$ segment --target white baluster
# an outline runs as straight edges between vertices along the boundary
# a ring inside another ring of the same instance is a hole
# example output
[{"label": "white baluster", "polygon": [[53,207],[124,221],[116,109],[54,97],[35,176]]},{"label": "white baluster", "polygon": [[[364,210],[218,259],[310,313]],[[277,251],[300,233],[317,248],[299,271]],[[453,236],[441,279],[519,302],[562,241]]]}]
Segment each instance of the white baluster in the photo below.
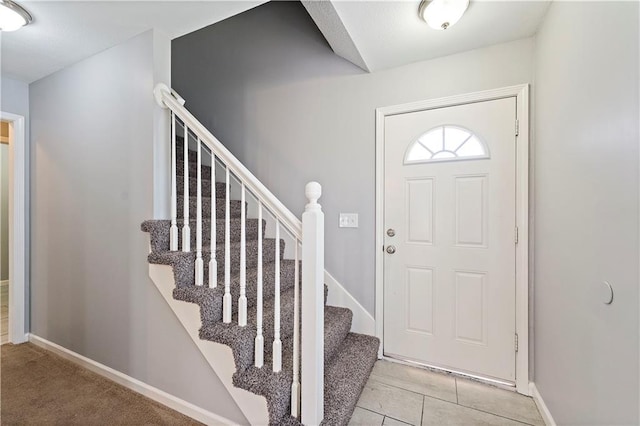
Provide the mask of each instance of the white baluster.
[{"label": "white baluster", "polygon": [[229,168],[227,165],[226,169],[225,192],[226,190],[225,204],[225,279],[225,293],[223,297],[223,323],[230,323],[232,316],[232,300],[230,292],[230,271],[231,267],[230,252],[230,175]]},{"label": "white baluster", "polygon": [[189,214],[189,176],[188,145],[188,128],[185,122],[184,129],[184,186],[183,184],[184,197],[183,220],[184,220],[182,234],[182,248],[183,252],[190,252],[190,237]]},{"label": "white baluster", "polygon": [[211,174],[210,178],[211,182],[211,224],[210,228],[211,228],[210,252],[211,252],[209,264],[209,287],[213,288],[217,287],[217,270],[216,247],[217,230],[216,227],[216,192],[215,169],[216,158],[212,150],[211,155]]},{"label": "white baluster", "polygon": [[245,196],[245,186],[242,182],[241,191],[241,237],[240,260],[240,294],[238,302],[238,325],[242,327],[246,326],[247,322],[247,309],[246,286],[246,219]]},{"label": "white baluster", "polygon": [[298,250],[299,246],[297,238],[295,241],[295,252],[294,259],[295,263],[294,270],[294,319],[293,342],[293,379],[291,391],[291,417],[298,418],[300,414],[300,388],[299,369],[300,353],[299,342],[300,338],[299,333],[300,333],[299,326],[300,322],[299,315],[299,271]]},{"label": "white baluster", "polygon": [[177,178],[176,155],[176,118],[173,112],[171,114],[171,201],[170,199],[171,205],[170,207],[171,211],[170,243],[170,251],[178,251],[178,238],[177,215]]},{"label": "white baluster", "polygon": [[262,326],[263,328],[263,283],[262,238],[262,204],[259,200],[258,211],[258,246],[257,269],[257,313],[256,318],[257,328],[257,332],[255,340],[255,367],[262,368],[264,361],[264,342]]},{"label": "white baluster", "polygon": [[303,398],[301,402],[302,424],[314,425],[322,423],[324,413],[324,283],[324,215],[317,201],[321,195],[321,186],[316,181],[306,184],[305,193],[309,201],[305,208],[302,220],[302,263],[304,267],[302,271],[302,328],[301,335],[302,357],[302,372],[301,381]]},{"label": "white baluster", "polygon": [[204,283],[204,265],[202,257],[202,180],[201,144],[200,137],[196,137],[197,141],[197,190],[196,223],[196,250],[195,273],[195,284],[201,287]]},{"label": "white baluster", "polygon": [[273,372],[280,372],[282,368],[282,346],[280,338],[280,236],[279,221],[276,217],[275,238],[275,271],[274,318],[274,326],[273,359]]}]

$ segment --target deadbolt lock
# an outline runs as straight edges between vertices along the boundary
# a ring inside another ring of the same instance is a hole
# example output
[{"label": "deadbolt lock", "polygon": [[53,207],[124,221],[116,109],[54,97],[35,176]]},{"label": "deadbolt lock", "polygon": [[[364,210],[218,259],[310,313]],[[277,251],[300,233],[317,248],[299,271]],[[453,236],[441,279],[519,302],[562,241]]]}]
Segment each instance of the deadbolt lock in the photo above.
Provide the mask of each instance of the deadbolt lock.
[{"label": "deadbolt lock", "polygon": [[387,235],[390,237],[396,236],[395,235],[395,230],[391,228],[390,227],[387,231]]}]

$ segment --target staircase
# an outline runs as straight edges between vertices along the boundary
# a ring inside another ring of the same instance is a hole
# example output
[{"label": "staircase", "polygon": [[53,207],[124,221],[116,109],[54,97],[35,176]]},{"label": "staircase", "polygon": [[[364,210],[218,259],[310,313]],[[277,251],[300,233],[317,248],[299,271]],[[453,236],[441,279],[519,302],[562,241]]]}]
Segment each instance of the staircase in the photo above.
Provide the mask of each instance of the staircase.
[{"label": "staircase", "polygon": [[[279,212],[279,203],[269,204],[261,187],[250,182],[254,177],[241,168],[236,174],[229,164],[229,152],[213,143],[203,144],[211,134],[192,124],[195,119],[183,108],[178,95],[165,89],[163,103],[171,109],[173,129],[172,134],[172,220],[148,220],[142,224],[142,230],[150,234],[150,252],[148,259],[151,265],[167,265],[172,268],[175,285],[172,292],[173,300],[198,305],[200,317],[199,339],[229,346],[236,367],[232,377],[232,385],[266,398],[269,417],[255,422],[282,425],[318,424],[346,426],[377,357],[379,342],[377,338],[351,332],[352,313],[349,309],[326,305],[327,289],[320,280],[318,289],[308,289],[314,283],[303,279],[316,265],[304,272],[305,248],[309,254],[313,244],[291,227],[300,226],[287,219],[287,212]],[[318,309],[324,324],[314,324],[304,309],[315,310],[312,292],[319,294]],[[319,207],[308,190],[310,197],[309,226],[318,218]],[[309,391],[314,372],[321,374],[322,392]],[[324,329],[322,342],[313,342],[315,331]],[[315,360],[312,351],[318,348],[324,352],[323,360]],[[310,413],[317,402],[316,415],[305,416],[305,409]],[[210,157],[209,166],[202,163],[206,155]],[[304,264],[298,260],[301,246]]]}]

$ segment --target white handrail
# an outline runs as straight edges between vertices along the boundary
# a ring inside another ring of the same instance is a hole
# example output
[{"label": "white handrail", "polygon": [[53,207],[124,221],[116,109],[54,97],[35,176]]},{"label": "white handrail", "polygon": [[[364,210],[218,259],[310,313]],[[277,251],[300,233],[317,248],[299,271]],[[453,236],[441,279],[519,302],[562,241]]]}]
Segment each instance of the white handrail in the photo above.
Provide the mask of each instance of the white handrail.
[{"label": "white handrail", "polygon": [[[202,141],[229,169],[240,181],[245,183],[245,187],[257,197],[267,209],[271,211],[292,235],[295,239],[302,240],[302,222],[260,182],[229,150],[186,109],[180,101],[173,95],[171,90],[162,84],[155,87],[156,99],[161,99],[164,105],[174,112],[176,116],[182,120],[186,127]],[[178,97],[177,93],[173,92]]]}]

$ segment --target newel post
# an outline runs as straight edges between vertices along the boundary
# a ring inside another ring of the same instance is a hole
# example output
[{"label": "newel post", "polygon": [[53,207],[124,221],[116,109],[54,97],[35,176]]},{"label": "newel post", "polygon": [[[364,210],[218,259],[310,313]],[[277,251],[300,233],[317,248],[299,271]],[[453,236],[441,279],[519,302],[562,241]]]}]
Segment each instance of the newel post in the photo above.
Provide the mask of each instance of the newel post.
[{"label": "newel post", "polygon": [[301,420],[304,425],[319,425],[323,419],[324,397],[324,215],[317,201],[321,195],[321,185],[316,182],[309,182],[305,188],[305,194],[308,200],[302,218],[302,313],[301,352],[302,356],[301,375],[302,401]]}]

